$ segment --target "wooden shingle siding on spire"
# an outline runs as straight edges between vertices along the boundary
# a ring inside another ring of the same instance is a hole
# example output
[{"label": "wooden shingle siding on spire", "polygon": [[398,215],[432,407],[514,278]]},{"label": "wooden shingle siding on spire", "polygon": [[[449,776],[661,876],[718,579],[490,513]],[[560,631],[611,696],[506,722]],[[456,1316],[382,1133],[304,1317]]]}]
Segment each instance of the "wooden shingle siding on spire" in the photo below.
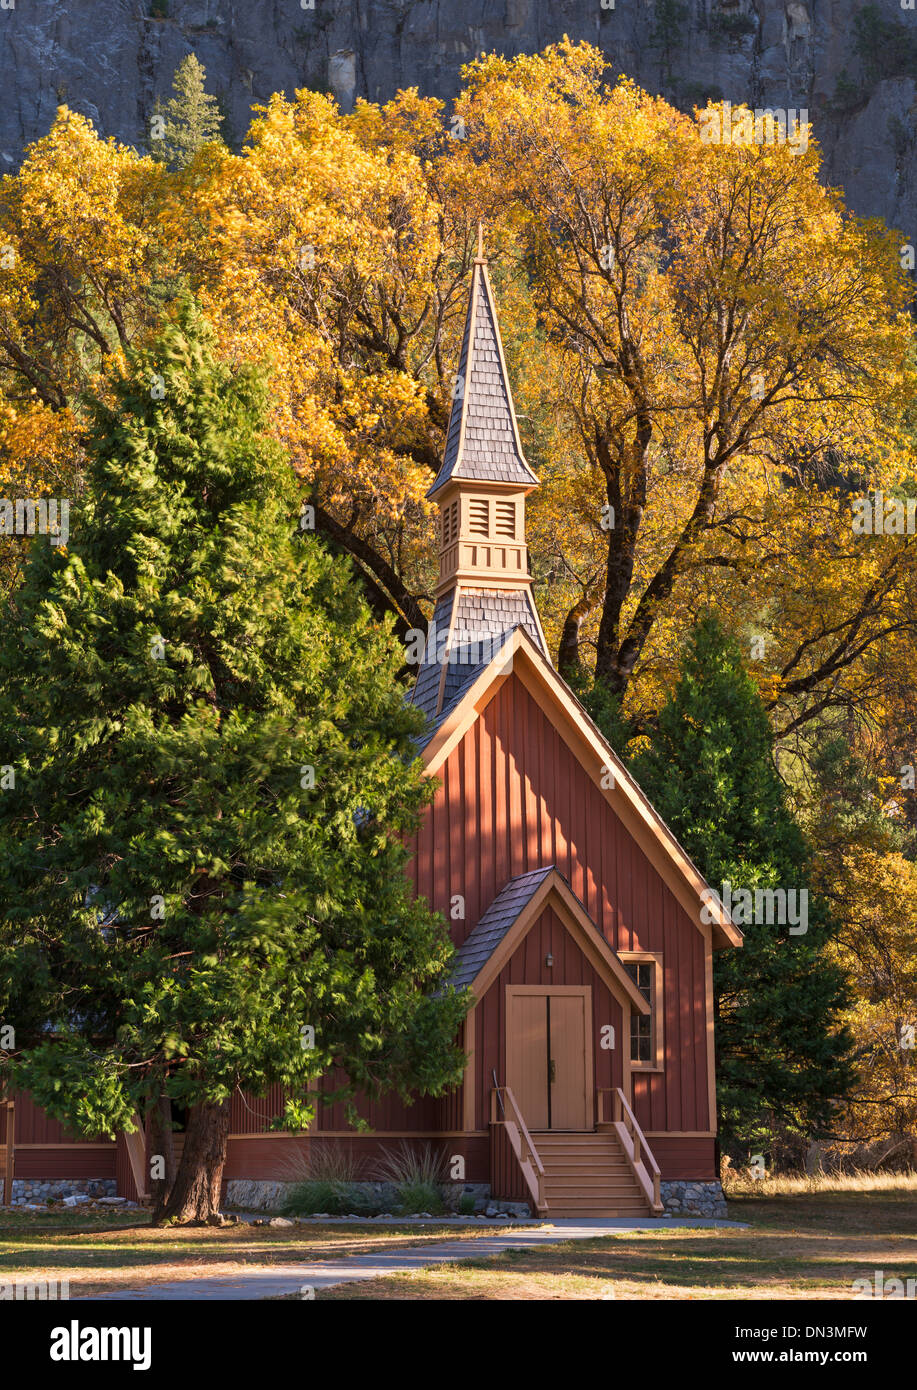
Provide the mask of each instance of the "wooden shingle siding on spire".
[{"label": "wooden shingle siding on spire", "polygon": [[526,464],[521,448],[490,283],[485,263],[476,261],[457,377],[458,390],[453,401],[442,467],[427,496],[432,496],[451,478],[495,482],[527,487],[535,486],[538,480]]}]

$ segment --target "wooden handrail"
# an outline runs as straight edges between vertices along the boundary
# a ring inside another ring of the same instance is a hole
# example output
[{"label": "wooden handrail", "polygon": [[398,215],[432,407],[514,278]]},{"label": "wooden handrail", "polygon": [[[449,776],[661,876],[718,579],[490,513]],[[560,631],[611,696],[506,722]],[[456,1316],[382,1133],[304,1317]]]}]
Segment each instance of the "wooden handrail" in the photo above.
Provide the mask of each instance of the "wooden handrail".
[{"label": "wooden handrail", "polygon": [[14,1176],[15,1136],[15,1103],[11,1100],[2,1100],[0,1104],[6,1111],[5,1142],[0,1148],[0,1175],[3,1179],[3,1195],[4,1205],[12,1206],[12,1187]]},{"label": "wooden handrail", "polygon": [[510,1087],[506,1086],[502,1089],[511,1108],[520,1131],[528,1147],[535,1168],[540,1174],[544,1175],[544,1168],[533,1142],[529,1131]]},{"label": "wooden handrail", "polygon": [[131,1132],[124,1131],[124,1140],[138,1199],[142,1200],[150,1196],[146,1176],[146,1138],[144,1125],[136,1111],[133,1117],[134,1128]]},{"label": "wooden handrail", "polygon": [[[544,1167],[511,1088],[498,1086],[493,1088],[491,1096],[491,1122],[502,1124],[535,1204],[536,1213],[547,1209],[544,1193]],[[498,1100],[504,1116],[497,1119],[497,1104]]]},{"label": "wooden handrail", "polygon": [[660,1196],[660,1170],[625,1095],[619,1087],[614,1089],[614,1125],[631,1168],[653,1211],[659,1214],[663,1209]]}]

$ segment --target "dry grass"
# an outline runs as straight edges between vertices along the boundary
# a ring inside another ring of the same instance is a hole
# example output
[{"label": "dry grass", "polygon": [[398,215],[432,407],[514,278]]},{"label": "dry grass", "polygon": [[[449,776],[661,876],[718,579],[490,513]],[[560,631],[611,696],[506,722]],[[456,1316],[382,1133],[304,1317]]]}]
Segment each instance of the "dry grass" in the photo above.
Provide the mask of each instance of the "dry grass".
[{"label": "dry grass", "polygon": [[861,1193],[907,1190],[917,1193],[917,1171],[901,1174],[863,1170],[847,1173],[804,1175],[769,1175],[756,1181],[746,1169],[734,1174],[728,1171],[723,1184],[727,1200],[742,1196],[757,1197],[783,1195],[854,1192]]},{"label": "dry grass", "polygon": [[851,1300],[855,1278],[872,1278],[875,1269],[900,1278],[917,1276],[917,1209],[912,1182],[892,1188],[883,1185],[869,1193],[849,1190],[811,1194],[741,1197],[730,1204],[732,1218],[750,1222],[750,1230],[714,1229],[648,1231],[516,1252],[377,1280],[338,1286],[318,1293],[322,1300],[700,1300]]},{"label": "dry grass", "polygon": [[[917,1277],[917,1205],[914,1178],[861,1175],[812,1183],[783,1179],[784,1190],[770,1195],[764,1182],[746,1194],[732,1192],[729,1214],[750,1228],[649,1230],[471,1260],[384,1279],[338,1286],[317,1295],[323,1299],[438,1300],[627,1300],[850,1299],[855,1278],[871,1278],[875,1269],[902,1279]],[[418,1246],[445,1238],[467,1241],[472,1253],[475,1237],[496,1233],[491,1223],[463,1227],[374,1225],[157,1229],[135,1214],[48,1213],[33,1214],[0,1213],[0,1280],[19,1278],[70,1279],[72,1298],[181,1279],[244,1275],[252,1269]]]}]

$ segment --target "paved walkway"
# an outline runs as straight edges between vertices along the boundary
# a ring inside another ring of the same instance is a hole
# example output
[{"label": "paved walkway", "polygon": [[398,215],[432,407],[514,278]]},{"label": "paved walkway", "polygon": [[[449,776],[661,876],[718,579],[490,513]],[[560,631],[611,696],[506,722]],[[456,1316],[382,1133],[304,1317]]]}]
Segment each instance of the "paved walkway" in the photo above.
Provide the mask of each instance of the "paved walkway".
[{"label": "paved walkway", "polygon": [[[158,1284],[101,1295],[83,1301],[217,1300],[255,1300],[278,1295],[300,1293],[307,1299],[315,1291],[339,1284],[405,1273],[444,1263],[455,1262],[571,1240],[582,1240],[637,1231],[690,1230],[701,1228],[746,1228],[746,1223],[699,1218],[663,1219],[637,1219],[618,1218],[603,1220],[558,1220],[550,1224],[523,1224],[513,1233],[465,1240],[449,1240],[412,1248],[395,1249],[293,1265],[273,1265],[253,1268],[237,1276],[220,1276]],[[444,1222],[436,1221],[429,1224],[440,1227]]]}]

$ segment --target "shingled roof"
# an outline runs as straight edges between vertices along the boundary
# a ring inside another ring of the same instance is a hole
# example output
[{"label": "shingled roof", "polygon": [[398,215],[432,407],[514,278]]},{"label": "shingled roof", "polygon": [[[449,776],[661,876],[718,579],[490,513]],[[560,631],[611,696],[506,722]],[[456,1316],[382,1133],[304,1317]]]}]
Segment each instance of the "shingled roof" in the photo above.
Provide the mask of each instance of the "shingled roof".
[{"label": "shingled roof", "polygon": [[629,999],[632,1008],[643,1015],[649,1013],[649,1006],[597,925],[554,863],[512,878],[502,889],[458,951],[448,983],[458,989],[480,985],[483,974],[492,973],[507,959],[506,952],[513,949],[512,934],[516,925],[529,909],[532,920],[551,896],[564,924],[578,942],[580,948],[617,995]]},{"label": "shingled roof", "polygon": [[426,496],[430,497],[452,478],[505,483],[521,486],[537,486],[538,480],[526,464],[522,451],[503,356],[492,290],[484,261],[479,259],[475,264],[457,380],[462,385],[453,402],[442,467]]},{"label": "shingled roof", "polygon": [[[459,588],[448,591],[438,600],[428,635],[428,647],[409,698],[427,716],[428,726],[420,741],[421,748],[427,743],[473,682],[498,654],[517,626],[524,628],[543,655],[549,660],[527,591],[474,588]],[[446,668],[442,685],[442,706],[438,708],[444,663]],[[448,637],[447,649],[443,646],[446,633]]]},{"label": "shingled roof", "polygon": [[471,985],[498,946],[547,877],[555,871],[556,865],[552,864],[510,879],[488,908],[462,946],[458,950],[449,981],[457,990]]}]

